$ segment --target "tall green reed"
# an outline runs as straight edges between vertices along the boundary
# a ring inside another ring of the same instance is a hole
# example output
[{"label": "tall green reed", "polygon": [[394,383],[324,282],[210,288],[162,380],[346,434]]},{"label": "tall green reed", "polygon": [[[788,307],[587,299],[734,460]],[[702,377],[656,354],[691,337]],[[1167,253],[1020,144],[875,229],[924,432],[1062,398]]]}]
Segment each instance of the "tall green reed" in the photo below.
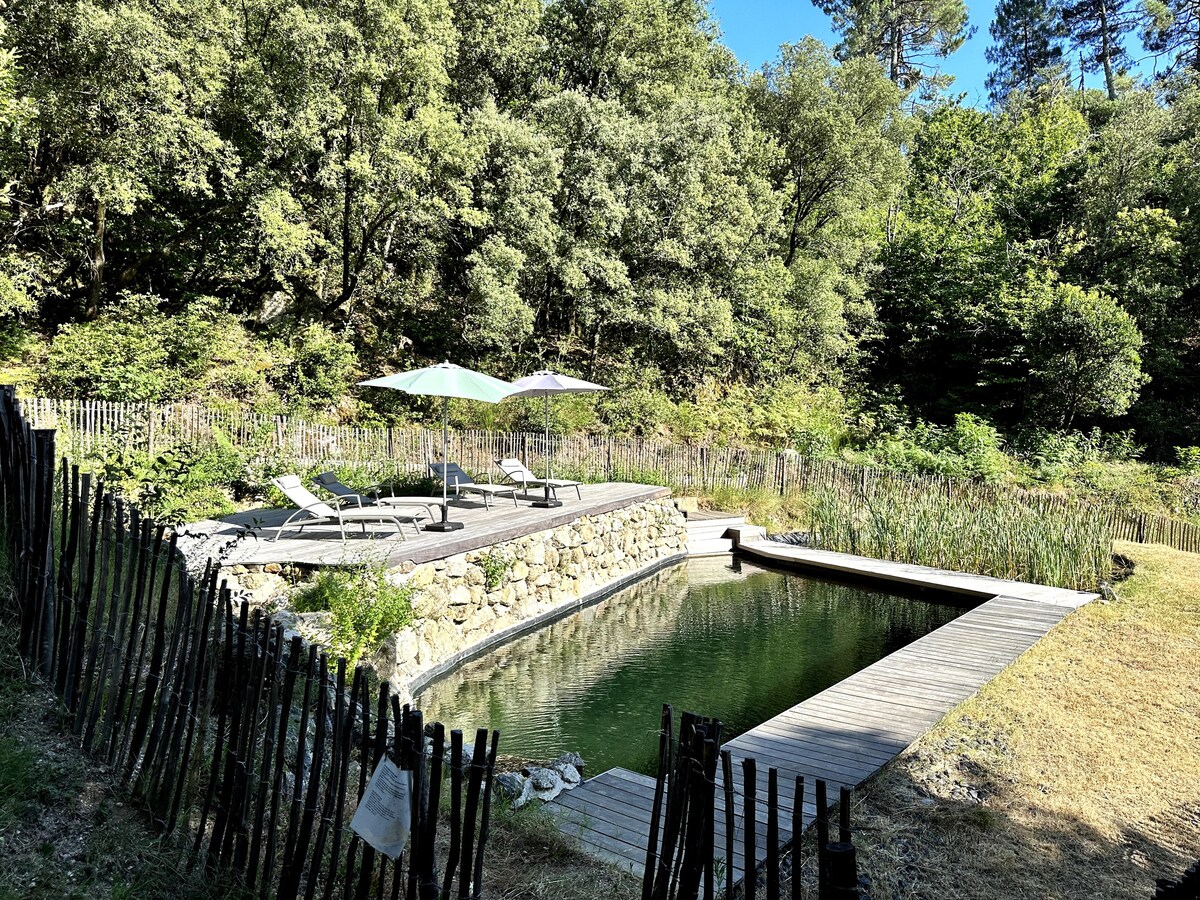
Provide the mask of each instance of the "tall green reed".
[{"label": "tall green reed", "polygon": [[915,486],[885,483],[865,487],[815,490],[808,517],[815,547],[891,560],[1081,590],[1094,589],[1106,575],[1111,563],[1112,539],[1103,509],[1084,504],[1039,501],[1038,497],[1006,497],[982,492],[970,497],[925,490]]}]

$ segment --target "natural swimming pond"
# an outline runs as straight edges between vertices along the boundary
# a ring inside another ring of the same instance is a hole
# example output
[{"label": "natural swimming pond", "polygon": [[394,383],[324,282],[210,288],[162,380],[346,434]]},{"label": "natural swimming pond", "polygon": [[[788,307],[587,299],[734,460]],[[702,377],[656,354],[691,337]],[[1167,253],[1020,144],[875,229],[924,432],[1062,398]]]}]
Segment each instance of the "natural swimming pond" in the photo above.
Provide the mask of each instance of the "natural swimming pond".
[{"label": "natural swimming pond", "polygon": [[658,724],[663,703],[722,719],[729,740],[955,618],[970,607],[818,580],[718,557],[693,560],[663,571],[595,605],[487,653],[426,688],[416,700],[427,719],[467,730],[485,726],[500,729],[502,753],[545,761],[569,750],[582,754],[591,775],[618,766],[652,774],[656,766]]}]

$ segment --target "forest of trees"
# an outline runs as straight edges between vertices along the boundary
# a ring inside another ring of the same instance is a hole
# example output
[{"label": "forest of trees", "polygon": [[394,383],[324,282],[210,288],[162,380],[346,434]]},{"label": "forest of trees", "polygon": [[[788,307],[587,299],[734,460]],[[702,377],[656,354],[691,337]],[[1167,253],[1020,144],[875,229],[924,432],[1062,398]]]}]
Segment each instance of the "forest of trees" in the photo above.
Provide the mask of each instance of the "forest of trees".
[{"label": "forest of trees", "polygon": [[604,381],[621,390],[578,413],[580,426],[827,446],[868,442],[899,430],[986,422],[1012,437],[1103,429],[1161,461],[1200,441],[1200,4],[1195,0],[1000,0],[990,32],[991,108],[967,106],[938,65],[969,35],[963,0],[820,0],[843,39],[836,48],[790,34],[762,71],[746,71],[726,48],[703,0],[16,0],[3,7],[0,63],[0,374],[52,395],[125,400],[201,399],[358,417],[401,415],[406,407],[368,408],[350,389],[355,378],[446,358],[505,377],[544,365]]}]

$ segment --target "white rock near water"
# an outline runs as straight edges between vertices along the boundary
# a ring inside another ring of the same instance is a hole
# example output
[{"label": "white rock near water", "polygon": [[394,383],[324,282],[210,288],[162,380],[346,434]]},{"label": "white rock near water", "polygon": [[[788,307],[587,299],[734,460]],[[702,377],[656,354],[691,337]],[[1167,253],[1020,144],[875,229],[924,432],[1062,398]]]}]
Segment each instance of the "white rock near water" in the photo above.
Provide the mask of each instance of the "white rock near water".
[{"label": "white rock near water", "polygon": [[503,773],[495,778],[495,790],[516,809],[520,809],[533,799],[545,802],[553,800],[564,791],[572,789],[583,782],[583,760],[578,754],[568,753],[543,766],[532,766],[524,768],[521,773]]}]

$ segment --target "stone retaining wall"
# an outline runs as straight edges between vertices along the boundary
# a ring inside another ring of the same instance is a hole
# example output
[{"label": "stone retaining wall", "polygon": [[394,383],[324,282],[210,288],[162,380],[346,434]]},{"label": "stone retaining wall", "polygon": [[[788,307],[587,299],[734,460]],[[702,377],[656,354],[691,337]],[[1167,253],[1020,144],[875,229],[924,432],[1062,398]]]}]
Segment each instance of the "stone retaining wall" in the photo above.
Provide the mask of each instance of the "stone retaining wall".
[{"label": "stone retaining wall", "polygon": [[573,523],[446,559],[397,569],[393,579],[414,585],[417,621],[388,640],[370,662],[382,680],[388,680],[403,697],[424,676],[469,655],[471,650],[538,619],[568,611],[582,601],[684,552],[686,541],[685,519],[668,498],[640,503],[598,515],[581,517]]}]

